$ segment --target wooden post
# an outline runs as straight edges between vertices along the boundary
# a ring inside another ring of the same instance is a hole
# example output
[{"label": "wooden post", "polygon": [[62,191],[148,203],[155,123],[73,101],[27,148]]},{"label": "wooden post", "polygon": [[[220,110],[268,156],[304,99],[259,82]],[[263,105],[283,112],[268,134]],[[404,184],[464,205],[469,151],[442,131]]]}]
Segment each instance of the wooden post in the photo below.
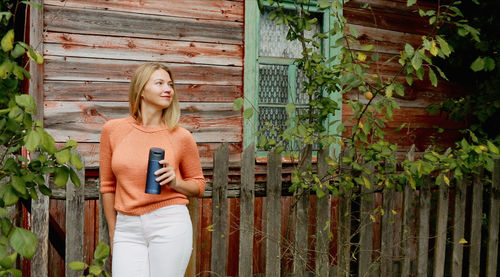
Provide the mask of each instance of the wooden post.
[{"label": "wooden post", "polygon": [[[329,242],[331,210],[330,192],[324,185],[323,190],[325,194],[322,198],[318,198],[316,204],[316,245],[315,243],[316,260],[315,275],[318,276],[328,277],[329,271]],[[328,183],[328,180],[324,180],[328,174],[328,165],[325,159],[329,158],[329,154],[328,149],[321,149],[318,153],[318,176],[323,183]]]},{"label": "wooden post", "polygon": [[482,211],[483,188],[482,181],[482,169],[479,175],[475,176],[473,184],[472,206],[471,219],[471,230],[470,245],[469,268],[469,277],[475,277],[479,276],[480,270],[481,237]]},{"label": "wooden post", "polygon": [[[65,259],[66,265],[75,261],[83,261],[84,226],[84,207],[85,197],[84,193],[85,189],[85,166],[80,170],[75,170],[80,180],[81,185],[78,189],[71,181],[67,183],[66,188],[66,255]],[[66,266],[65,276],[75,277],[79,276],[79,272],[74,271],[69,268],[69,266]],[[84,161],[79,153],[78,155],[83,165]]]},{"label": "wooden post", "polygon": [[446,250],[446,244],[447,238],[446,238],[448,215],[449,193],[449,185],[443,182],[440,186],[439,189],[438,212],[437,217],[437,227],[435,245],[434,268],[434,277],[443,277],[444,275],[445,260]]},{"label": "wooden post", "polygon": [[[411,217],[411,210],[412,192],[413,190],[409,183],[404,186],[403,195],[402,222],[402,236],[401,243],[402,255],[401,276],[405,277],[409,276],[410,272],[410,252],[411,254],[410,245],[410,239]],[[415,145],[412,145],[407,155],[408,161],[414,161]]]},{"label": "wooden post", "polygon": [[[363,185],[361,192],[360,201],[360,227],[359,250],[359,259],[358,276],[363,277],[369,276],[369,273],[374,270],[370,268],[372,265],[373,243],[373,222],[370,216],[372,215],[374,210],[373,189],[369,189]],[[373,167],[370,167],[370,170],[373,171]]]},{"label": "wooden post", "polygon": [[[294,242],[293,269],[293,275],[299,277],[305,276],[306,272],[308,243],[308,221],[309,199],[309,190],[305,190],[300,188],[294,193],[294,199],[296,199],[297,203],[295,211]],[[302,163],[299,169],[300,172],[307,172],[308,168],[311,164],[312,154],[312,148],[310,144],[302,151],[301,160]]]},{"label": "wooden post", "polygon": [[489,233],[488,241],[487,263],[486,277],[493,277],[497,276],[497,270],[498,246],[499,232],[500,210],[500,160],[495,160],[494,170],[492,174],[492,190],[490,194],[490,210],[488,224],[488,235]]},{"label": "wooden post", "polygon": [[[103,242],[111,247],[110,242],[108,227],[106,219],[104,213],[102,198],[102,194],[99,193],[99,230],[98,235],[99,237],[99,241],[103,241]],[[111,261],[111,257],[107,259],[106,260],[104,269],[109,273],[111,272],[111,265],[110,267]]]},{"label": "wooden post", "polygon": [[463,179],[457,183],[455,191],[454,219],[453,236],[452,264],[451,271],[451,276],[458,277],[462,277],[463,253],[463,244],[459,242],[464,238],[465,228],[466,203],[467,195],[467,181]]},{"label": "wooden post", "polygon": [[277,154],[272,150],[268,153],[267,176],[266,199],[265,199],[267,207],[266,212],[267,223],[266,228],[266,263],[265,276],[276,277],[280,276],[280,262],[281,254],[280,256],[281,238],[281,201],[282,173],[281,154]]},{"label": "wooden post", "polygon": [[215,152],[213,161],[214,169],[213,183],[212,202],[212,220],[213,226],[211,250],[211,271],[215,274],[222,276],[226,276],[227,252],[228,220],[228,209],[227,196],[228,176],[229,154],[229,148],[227,143],[223,143]]},{"label": "wooden post", "polygon": [[[49,256],[48,258],[49,246],[49,205],[50,201],[49,197],[40,193],[38,200],[31,200],[31,213],[32,231],[38,239],[37,253],[33,257],[31,260],[31,264],[30,268],[32,277],[43,277],[48,276]],[[46,186],[48,187],[48,176],[44,176]]]},{"label": "wooden post", "polygon": [[430,177],[426,177],[421,187],[419,196],[420,200],[419,215],[419,225],[418,246],[417,277],[427,277],[428,258],[429,236],[429,228],[430,208],[431,194],[430,187],[431,183]]},{"label": "wooden post", "polygon": [[239,276],[253,276],[253,249],[254,227],[254,209],[255,187],[255,143],[253,143],[244,149],[242,156],[241,177],[240,210],[240,233],[239,256]]}]

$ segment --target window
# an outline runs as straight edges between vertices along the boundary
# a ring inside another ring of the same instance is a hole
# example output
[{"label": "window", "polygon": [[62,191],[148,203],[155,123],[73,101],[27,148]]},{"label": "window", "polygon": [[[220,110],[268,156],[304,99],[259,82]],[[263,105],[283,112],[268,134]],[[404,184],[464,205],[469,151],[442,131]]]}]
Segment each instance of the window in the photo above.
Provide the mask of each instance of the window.
[{"label": "window", "polygon": [[[288,118],[285,106],[291,102],[295,104],[297,114],[308,107],[309,100],[307,94],[301,93],[305,77],[293,62],[297,58],[301,57],[302,47],[298,41],[288,41],[286,37],[288,30],[288,26],[284,24],[278,25],[269,18],[269,11],[260,12],[255,1],[246,1],[245,28],[245,86],[244,91],[246,100],[245,109],[252,106],[258,110],[258,116],[254,116],[251,120],[245,121],[244,132],[244,146],[248,145],[256,139],[254,135],[257,130],[261,130],[267,122],[272,123],[280,132],[285,129],[285,123]],[[329,11],[314,11],[314,7],[309,8],[318,19],[317,23],[313,25],[311,31],[306,32],[306,37],[311,38],[314,33],[330,29],[330,18]],[[323,54],[328,58],[330,50],[329,40],[321,41]],[[276,135],[269,132],[265,135],[269,139],[278,139]],[[258,149],[258,155],[265,155],[262,149]],[[294,145],[287,145],[287,149],[294,149]],[[289,11],[294,13],[294,8]]]}]

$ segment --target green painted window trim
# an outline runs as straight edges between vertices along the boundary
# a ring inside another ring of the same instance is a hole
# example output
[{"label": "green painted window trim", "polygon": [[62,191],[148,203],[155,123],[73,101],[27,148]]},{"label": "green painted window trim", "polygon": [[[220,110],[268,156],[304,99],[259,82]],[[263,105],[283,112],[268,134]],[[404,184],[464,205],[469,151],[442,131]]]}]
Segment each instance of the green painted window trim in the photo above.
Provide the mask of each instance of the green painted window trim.
[{"label": "green painted window trim", "polygon": [[[258,73],[258,67],[260,63],[291,65],[293,64],[293,59],[266,57],[259,58],[259,44],[260,14],[257,1],[245,1],[245,39],[244,62],[244,109],[250,108],[254,108],[258,110],[258,82],[259,78]],[[250,120],[244,120],[243,133],[243,146],[246,147],[257,140],[254,135],[258,127],[258,116],[254,115]],[[328,127],[328,132],[333,135],[337,133],[338,126],[342,118],[342,113],[341,96],[339,92],[330,97],[339,104],[340,109],[328,119],[329,123],[335,121],[339,122]],[[332,56],[340,54],[341,49],[333,49],[332,47],[338,36],[330,36],[322,41],[324,54],[328,60]],[[333,28],[334,20],[330,15],[330,10],[323,11],[323,30],[329,30]],[[257,156],[260,157],[268,155],[266,151],[257,151]],[[334,144],[333,149],[338,154],[340,149],[340,144]],[[290,89],[295,89],[296,82],[289,82]],[[283,3],[285,7],[293,7],[293,3]],[[317,7],[310,7],[309,11],[318,12]]]}]

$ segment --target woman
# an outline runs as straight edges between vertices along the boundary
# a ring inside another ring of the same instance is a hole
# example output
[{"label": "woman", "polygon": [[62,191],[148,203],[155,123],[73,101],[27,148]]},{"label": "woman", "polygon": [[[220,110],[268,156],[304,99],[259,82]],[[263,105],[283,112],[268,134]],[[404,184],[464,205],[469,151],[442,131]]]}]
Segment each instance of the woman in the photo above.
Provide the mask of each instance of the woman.
[{"label": "woman", "polygon": [[[187,208],[188,196],[203,195],[205,184],[196,144],[191,134],[185,129],[178,126],[180,111],[178,98],[174,85],[172,73],[166,66],[156,63],[147,63],[137,69],[132,78],[129,91],[130,117],[107,121],[102,130],[100,145],[100,179],[103,207],[108,226],[113,257],[112,266],[113,276],[153,277],[162,276],[184,276],[192,249],[192,226]],[[155,172],[156,179],[161,185],[161,193],[157,195],[145,193],[145,188],[149,151],[153,147],[165,149],[165,159],[158,162],[164,166]]]}]

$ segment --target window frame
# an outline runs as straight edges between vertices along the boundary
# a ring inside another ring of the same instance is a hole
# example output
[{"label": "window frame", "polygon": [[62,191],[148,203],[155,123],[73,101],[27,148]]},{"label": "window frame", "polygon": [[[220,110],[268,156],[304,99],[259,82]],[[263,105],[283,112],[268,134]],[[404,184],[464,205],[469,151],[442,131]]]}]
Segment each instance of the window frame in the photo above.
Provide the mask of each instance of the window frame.
[{"label": "window frame", "polygon": [[[245,7],[244,70],[244,109],[250,108],[259,109],[259,64],[280,64],[289,66],[289,73],[291,67],[297,67],[293,64],[294,58],[264,57],[259,57],[260,37],[260,18],[261,14],[256,1],[245,1]],[[254,134],[258,131],[259,121],[258,115],[254,114],[251,118],[243,121],[243,144],[244,148],[257,140]],[[342,118],[342,104],[340,92],[331,95],[330,98],[339,104],[339,109],[335,114],[330,116],[326,123],[327,132],[333,135],[338,134],[337,130]],[[329,36],[321,41],[323,55],[328,59],[333,56],[338,56],[342,48],[331,48],[339,36]],[[336,20],[330,15],[330,8],[322,11],[315,6],[309,6],[309,11],[323,14],[323,21],[322,30],[332,30]],[[268,151],[256,150],[256,158],[267,156]],[[289,92],[296,90],[296,75],[294,81],[288,84]],[[294,9],[293,3],[285,3],[281,4],[286,8]],[[340,148],[339,143],[332,146],[337,154]],[[288,99],[291,100],[293,94],[288,93]],[[331,125],[328,123],[336,121],[336,123]],[[314,151],[312,155],[317,155]]]}]

